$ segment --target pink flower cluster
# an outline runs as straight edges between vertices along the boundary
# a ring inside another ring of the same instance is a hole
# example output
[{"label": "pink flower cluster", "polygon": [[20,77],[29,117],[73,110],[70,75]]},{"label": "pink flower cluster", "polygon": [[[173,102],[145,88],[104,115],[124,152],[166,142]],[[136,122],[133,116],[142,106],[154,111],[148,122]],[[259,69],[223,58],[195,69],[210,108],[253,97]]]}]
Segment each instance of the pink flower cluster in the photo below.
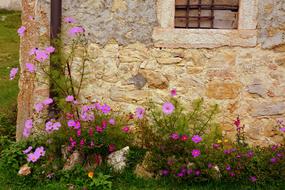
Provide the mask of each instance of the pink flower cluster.
[{"label": "pink flower cluster", "polygon": [[68,122],[68,126],[71,127],[73,127],[75,129],[80,129],[81,126],[80,121],[76,120],[78,121],[70,120]]},{"label": "pink flower cluster", "polygon": [[30,136],[32,128],[33,128],[33,123],[32,119],[29,119],[25,121],[25,126],[23,132],[23,136],[27,138],[28,137]]},{"label": "pink flower cluster", "polygon": [[36,104],[35,104],[34,108],[37,113],[39,113],[48,106],[53,103],[53,99],[52,98],[48,98],[44,100],[43,101]]},{"label": "pink flower cluster", "polygon": [[39,50],[41,49],[35,48],[31,49],[29,54],[32,56],[33,55],[34,55],[36,60],[40,62],[42,62],[46,61],[49,57],[49,55],[55,52],[55,48],[51,46],[48,47],[43,50]]},{"label": "pink flower cluster", "polygon": [[80,117],[81,120],[84,121],[93,121],[95,118],[93,110],[94,110],[94,106],[93,105],[89,106],[90,105],[85,105],[83,106],[82,107]]},{"label": "pink flower cluster", "polygon": [[179,140],[180,139],[182,141],[187,141],[188,139],[188,135],[184,134],[180,135],[177,133],[172,133],[170,136],[171,139],[175,140]]},{"label": "pink flower cluster", "polygon": [[42,146],[35,149],[34,153],[30,153],[32,149],[32,147],[30,146],[25,150],[22,152],[25,154],[27,154],[27,160],[28,162],[32,162],[35,163],[40,157],[44,156],[46,151],[45,151],[43,146],[42,148]]},{"label": "pink flower cluster", "polygon": [[48,133],[50,133],[54,131],[59,130],[59,129],[61,126],[61,124],[60,123],[55,121],[56,120],[51,120],[46,123],[46,127],[45,128]]}]

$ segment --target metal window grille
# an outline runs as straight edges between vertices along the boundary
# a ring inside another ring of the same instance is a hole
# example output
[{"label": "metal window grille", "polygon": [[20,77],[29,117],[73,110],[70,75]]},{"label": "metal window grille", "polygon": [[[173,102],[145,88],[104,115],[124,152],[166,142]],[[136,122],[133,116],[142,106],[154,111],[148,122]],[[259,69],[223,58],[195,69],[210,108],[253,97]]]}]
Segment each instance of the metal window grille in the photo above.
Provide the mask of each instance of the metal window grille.
[{"label": "metal window grille", "polygon": [[187,28],[192,29],[190,28],[209,29],[236,29],[238,26],[238,18],[239,4],[239,0],[176,0],[175,9],[175,28]]}]

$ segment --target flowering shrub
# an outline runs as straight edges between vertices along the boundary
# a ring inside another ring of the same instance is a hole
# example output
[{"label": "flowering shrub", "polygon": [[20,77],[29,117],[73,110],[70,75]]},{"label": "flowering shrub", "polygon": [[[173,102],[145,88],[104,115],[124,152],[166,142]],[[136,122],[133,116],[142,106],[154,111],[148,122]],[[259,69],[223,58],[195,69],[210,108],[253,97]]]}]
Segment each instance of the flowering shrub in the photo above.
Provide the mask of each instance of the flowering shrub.
[{"label": "flowering shrub", "polygon": [[[133,114],[114,113],[108,104],[97,101],[81,101],[80,93],[85,75],[85,63],[88,59],[87,48],[87,41],[84,28],[76,25],[76,21],[72,18],[68,17],[63,20],[70,25],[67,34],[71,38],[70,49],[66,56],[62,54],[56,71],[47,69],[49,59],[56,59],[54,54],[60,54],[59,50],[51,46],[42,48],[36,47],[31,49],[29,53],[34,61],[25,64],[24,72],[28,72],[33,77],[37,77],[41,70],[50,80],[57,96],[39,101],[34,106],[34,115],[25,122],[23,133],[24,141],[10,145],[10,149],[4,149],[1,155],[6,166],[16,170],[28,161],[28,166],[32,168],[32,178],[41,179],[50,179],[58,175],[64,175],[63,179],[67,179],[72,175],[81,175],[85,172],[83,179],[76,180],[80,185],[105,189],[111,189],[112,184],[109,180],[110,176],[106,175],[93,173],[95,167],[106,161],[106,157],[111,153],[127,145],[142,149],[148,153],[147,170],[161,177],[170,177],[180,180],[203,181],[218,180],[234,182],[248,182],[254,184],[281,181],[285,178],[285,149],[283,144],[266,147],[249,147],[247,143],[244,128],[239,117],[232,123],[236,128],[236,140],[232,142],[222,136],[215,121],[215,117],[218,112],[218,105],[205,106],[203,99],[194,100],[191,106],[186,110],[175,97],[177,93],[176,89],[171,89],[169,100],[162,105],[157,105],[152,102],[146,108],[138,107]],[[64,157],[68,157],[77,152],[84,160],[79,169],[75,168],[69,173],[63,170],[66,161]],[[79,50],[82,62],[78,71],[80,80],[75,80],[72,68],[73,58],[77,55]],[[281,119],[277,119],[276,132],[284,137],[285,129],[285,122]],[[10,73],[10,80],[14,79],[19,69],[14,67]],[[26,29],[23,25],[18,31],[20,37],[25,35]],[[135,160],[129,160],[130,165],[134,166]],[[90,171],[88,176],[86,180],[86,171]],[[38,122],[39,117],[43,122]]]}]

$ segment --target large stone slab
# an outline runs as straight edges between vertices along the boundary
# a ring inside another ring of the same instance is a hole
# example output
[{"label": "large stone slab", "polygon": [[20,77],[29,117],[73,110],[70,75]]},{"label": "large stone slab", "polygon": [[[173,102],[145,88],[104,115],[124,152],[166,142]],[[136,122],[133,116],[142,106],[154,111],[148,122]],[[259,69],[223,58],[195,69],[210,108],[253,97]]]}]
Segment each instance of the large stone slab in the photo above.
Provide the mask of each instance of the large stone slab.
[{"label": "large stone slab", "polygon": [[252,105],[253,109],[251,115],[255,117],[262,116],[267,116],[280,115],[285,114],[285,102],[275,102],[277,103],[269,102],[263,103],[265,102],[261,103],[260,103]]}]

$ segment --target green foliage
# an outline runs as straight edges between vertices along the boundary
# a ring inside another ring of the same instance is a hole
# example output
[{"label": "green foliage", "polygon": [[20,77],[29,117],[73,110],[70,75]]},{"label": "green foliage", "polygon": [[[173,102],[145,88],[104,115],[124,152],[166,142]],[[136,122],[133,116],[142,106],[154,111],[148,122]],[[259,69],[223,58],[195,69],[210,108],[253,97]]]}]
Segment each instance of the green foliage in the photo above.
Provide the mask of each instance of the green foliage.
[{"label": "green foliage", "polygon": [[22,164],[24,164],[26,160],[25,157],[25,156],[22,152],[26,147],[25,148],[26,143],[24,142],[20,142],[18,143],[14,143],[10,144],[10,146],[3,150],[2,149],[1,156],[1,161],[2,165],[4,163],[6,168],[10,170],[12,173],[16,173]]},{"label": "green foliage", "polygon": [[0,116],[6,116],[2,113],[10,112],[10,109],[14,107],[16,101],[18,90],[18,85],[17,80],[12,80],[14,81],[9,80],[9,72],[12,67],[17,67],[19,63],[19,38],[17,35],[17,28],[21,25],[20,16],[20,12],[4,11],[0,11],[0,17],[4,19],[0,19],[0,79],[0,90],[1,88],[0,95]]},{"label": "green foliage", "polygon": [[106,190],[108,190],[112,189],[112,182],[109,180],[111,176],[102,174],[103,173],[99,173],[97,174],[96,175],[96,176],[91,178],[92,181],[89,186],[91,188]]}]

